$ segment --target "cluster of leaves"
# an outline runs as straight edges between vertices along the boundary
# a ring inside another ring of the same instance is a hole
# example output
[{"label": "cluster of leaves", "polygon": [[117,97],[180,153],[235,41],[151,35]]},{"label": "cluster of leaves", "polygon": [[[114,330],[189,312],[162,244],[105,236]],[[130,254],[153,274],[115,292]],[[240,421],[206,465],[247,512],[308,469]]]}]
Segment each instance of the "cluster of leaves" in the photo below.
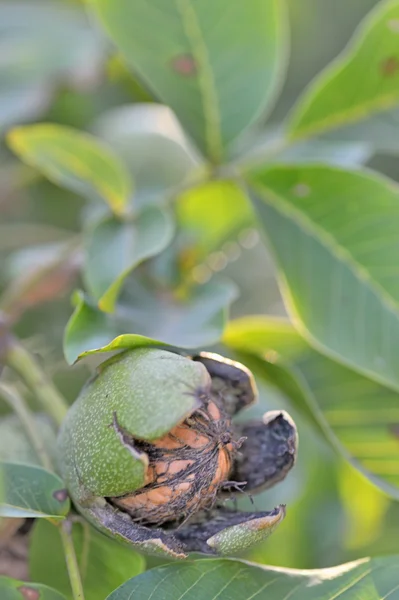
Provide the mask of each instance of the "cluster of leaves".
[{"label": "cluster of leaves", "polygon": [[[89,133],[51,123],[17,126],[7,136],[9,146],[31,169],[86,198],[80,236],[58,243],[44,265],[39,257],[31,274],[5,295],[1,308],[16,320],[21,309],[19,299],[46,296],[49,277],[71,265],[80,270],[85,287],[72,295],[75,309],[65,330],[64,353],[69,365],[90,354],[150,344],[191,348],[208,347],[219,342],[252,368],[255,374],[280,390],[359,471],[392,498],[399,499],[399,364],[396,358],[399,336],[399,236],[399,188],[393,181],[363,166],[376,152],[399,152],[399,0],[381,1],[360,25],[345,51],[310,84],[281,126],[264,134],[254,125],[270,111],[281,87],[287,62],[287,18],[282,0],[206,1],[90,0],[89,6],[146,90],[163,104],[143,103],[116,108],[97,119]],[[153,569],[117,586],[145,568],[142,558],[121,547],[112,547],[80,522],[72,533],[82,568],[87,599],[110,593],[109,599],[150,598],[161,585],[163,598],[260,597],[265,589],[272,598],[357,598],[399,598],[398,557],[367,559],[335,568],[311,572],[266,568],[231,560],[203,560]],[[227,309],[238,293],[233,282],[209,276],[210,264],[217,272],[231,249],[238,231],[259,229],[276,263],[280,287],[290,321],[252,315],[226,323]],[[70,509],[57,476],[38,466],[16,465],[13,460],[3,469],[4,517],[42,517],[51,521],[65,518]],[[50,72],[61,75],[76,70],[75,53],[63,52],[50,52],[45,72],[15,82],[15,97],[31,98],[27,107],[11,101],[12,119],[36,118],[33,89],[51,93],[43,83]],[[66,573],[52,582],[50,565],[43,575],[43,539],[56,548],[55,529],[42,520],[33,537],[31,575],[60,591],[28,585],[44,598],[71,596]],[[79,58],[84,50],[99,61],[106,45],[91,29],[71,21],[81,33],[74,49]],[[120,553],[120,571],[104,572],[104,581],[90,571],[91,554],[106,565],[108,552]],[[0,579],[0,589],[11,598],[27,597],[25,583]],[[44,26],[46,34],[31,42],[36,52],[59,35],[59,30]],[[51,559],[60,562],[61,546]]]}]

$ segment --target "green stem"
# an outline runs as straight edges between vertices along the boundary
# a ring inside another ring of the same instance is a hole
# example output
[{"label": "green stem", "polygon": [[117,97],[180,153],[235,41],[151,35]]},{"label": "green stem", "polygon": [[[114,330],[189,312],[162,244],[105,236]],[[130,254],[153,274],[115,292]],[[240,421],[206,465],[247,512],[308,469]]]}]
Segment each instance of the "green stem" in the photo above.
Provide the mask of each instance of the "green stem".
[{"label": "green stem", "polygon": [[81,574],[85,577],[87,571],[89,559],[90,539],[90,528],[88,522],[83,519],[80,519],[79,522],[83,530],[82,550],[81,554],[80,569]]},{"label": "green stem", "polygon": [[60,426],[65,416],[68,409],[68,405],[51,381],[49,381],[34,358],[18,341],[13,340],[6,352],[5,361],[7,365],[19,375],[36,397],[45,411],[50,415],[58,426]]},{"label": "green stem", "polygon": [[71,533],[72,527],[71,521],[65,520],[60,524],[59,529],[60,534],[64,550],[65,558],[74,600],[84,600],[84,593],[77,559]]},{"label": "green stem", "polygon": [[30,442],[36,454],[44,468],[50,471],[54,470],[51,460],[47,453],[37,429],[33,414],[32,414],[24,400],[16,391],[16,390],[5,384],[0,384],[0,394],[19,418]]}]

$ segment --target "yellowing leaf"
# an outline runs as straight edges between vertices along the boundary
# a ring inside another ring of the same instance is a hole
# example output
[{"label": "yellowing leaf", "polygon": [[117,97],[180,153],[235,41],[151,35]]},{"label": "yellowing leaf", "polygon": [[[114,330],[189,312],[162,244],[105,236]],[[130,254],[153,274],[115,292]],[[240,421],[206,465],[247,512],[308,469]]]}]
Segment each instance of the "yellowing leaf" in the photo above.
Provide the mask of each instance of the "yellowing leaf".
[{"label": "yellowing leaf", "polygon": [[52,181],[74,191],[90,198],[102,198],[116,214],[120,215],[125,212],[132,192],[132,186],[129,175],[124,166],[108,147],[91,135],[67,127],[45,123],[14,128],[8,135],[8,143],[11,148],[24,162],[36,168]]}]

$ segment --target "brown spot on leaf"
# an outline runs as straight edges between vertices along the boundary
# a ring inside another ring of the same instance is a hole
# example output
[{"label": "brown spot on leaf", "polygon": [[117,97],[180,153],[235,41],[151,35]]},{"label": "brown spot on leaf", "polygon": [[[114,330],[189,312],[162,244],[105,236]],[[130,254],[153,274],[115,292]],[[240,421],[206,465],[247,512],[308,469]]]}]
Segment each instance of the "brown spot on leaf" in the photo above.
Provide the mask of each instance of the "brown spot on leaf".
[{"label": "brown spot on leaf", "polygon": [[173,70],[177,72],[181,76],[188,77],[196,75],[197,71],[197,67],[196,63],[194,59],[191,55],[185,54],[187,55],[180,55],[172,59],[171,63]]},{"label": "brown spot on leaf", "polygon": [[17,588],[17,589],[25,600],[39,600],[41,595],[40,591],[29,586],[24,586]]},{"label": "brown spot on leaf", "polygon": [[68,493],[66,489],[62,489],[54,492],[53,495],[54,498],[61,503],[65,502],[68,497]]},{"label": "brown spot on leaf", "polygon": [[390,77],[396,75],[399,71],[399,61],[398,57],[394,56],[390,56],[382,61],[380,66],[382,75],[385,77]]}]

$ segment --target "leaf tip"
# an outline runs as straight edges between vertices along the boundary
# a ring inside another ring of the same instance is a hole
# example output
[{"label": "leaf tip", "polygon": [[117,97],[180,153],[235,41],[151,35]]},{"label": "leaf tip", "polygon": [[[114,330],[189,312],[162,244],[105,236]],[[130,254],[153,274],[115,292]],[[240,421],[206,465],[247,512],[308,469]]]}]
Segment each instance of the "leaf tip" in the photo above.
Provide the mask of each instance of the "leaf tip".
[{"label": "leaf tip", "polygon": [[6,137],[6,142],[9,148],[16,153],[20,152],[22,145],[22,141],[23,127],[14,127],[7,132]]},{"label": "leaf tip", "polygon": [[98,300],[97,305],[99,309],[103,312],[108,314],[112,314],[115,311],[116,294],[112,293],[112,287],[104,293],[102,297]]}]

